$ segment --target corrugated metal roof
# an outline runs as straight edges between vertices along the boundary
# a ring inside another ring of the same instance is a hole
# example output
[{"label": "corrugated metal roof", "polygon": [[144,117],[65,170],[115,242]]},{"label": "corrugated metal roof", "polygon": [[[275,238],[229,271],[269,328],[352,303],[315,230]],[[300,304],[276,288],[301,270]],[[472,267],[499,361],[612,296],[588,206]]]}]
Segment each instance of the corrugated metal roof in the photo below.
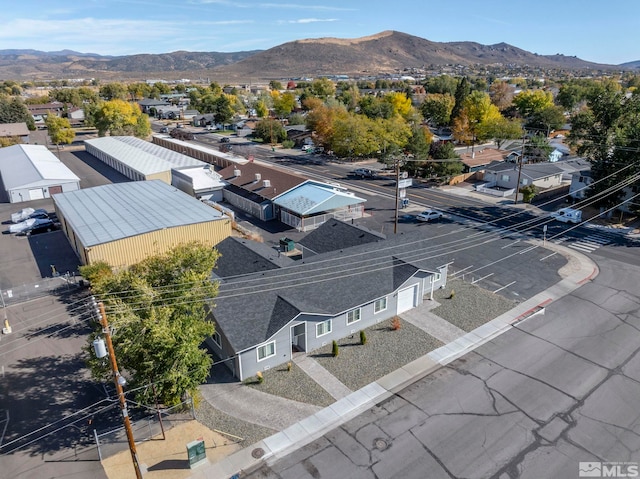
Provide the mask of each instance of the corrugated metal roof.
[{"label": "corrugated metal roof", "polygon": [[183,147],[187,147],[193,150],[200,151],[204,153],[209,154],[228,160],[232,163],[241,165],[250,162],[246,158],[232,153],[226,153],[213,148],[210,148],[197,143],[189,143],[185,141],[173,138],[170,135],[156,134],[153,136]]},{"label": "corrugated metal roof", "polygon": [[206,163],[185,155],[135,137],[127,136],[111,136],[86,140],[86,143],[113,157],[123,164],[144,175],[149,175],[180,168],[199,166],[204,167]]},{"label": "corrugated metal roof", "polygon": [[316,183],[305,183],[280,196],[273,201],[276,205],[287,209],[299,215],[307,215],[325,212],[351,205],[363,203],[367,200],[354,196],[356,195],[335,189],[330,185],[323,185]]},{"label": "corrugated metal roof", "polygon": [[51,152],[43,145],[36,145],[20,144],[0,149],[0,169],[4,186],[8,190],[19,188],[47,186],[54,183],[80,182],[79,178]]},{"label": "corrugated metal roof", "polygon": [[55,204],[84,246],[88,247],[167,228],[189,225],[221,219],[224,215],[174,187],[159,180],[111,184],[60,194],[53,196]]}]

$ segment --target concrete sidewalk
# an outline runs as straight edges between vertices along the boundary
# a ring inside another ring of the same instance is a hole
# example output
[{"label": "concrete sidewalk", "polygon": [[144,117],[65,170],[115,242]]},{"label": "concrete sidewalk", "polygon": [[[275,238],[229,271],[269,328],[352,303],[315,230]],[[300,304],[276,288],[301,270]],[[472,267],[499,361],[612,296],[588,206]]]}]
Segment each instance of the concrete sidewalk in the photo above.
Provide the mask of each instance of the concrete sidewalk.
[{"label": "concrete sidewalk", "polygon": [[[519,304],[515,308],[468,333],[451,328],[438,321],[412,316],[410,321],[430,330],[430,334],[437,334],[443,339],[454,339],[443,346],[366,386],[349,394],[328,407],[321,409],[281,430],[277,433],[214,464],[206,464],[193,471],[192,478],[230,478],[241,472],[254,469],[264,461],[277,460],[302,447],[353,418],[407,386],[506,332],[516,324],[544,311],[545,306],[567,295],[598,274],[598,267],[586,256],[558,245],[546,245],[550,249],[557,250],[570,258],[569,264],[559,271],[563,279],[546,290]],[[242,405],[249,411],[264,408],[266,403]],[[279,414],[293,418],[288,409],[280,409]]]}]

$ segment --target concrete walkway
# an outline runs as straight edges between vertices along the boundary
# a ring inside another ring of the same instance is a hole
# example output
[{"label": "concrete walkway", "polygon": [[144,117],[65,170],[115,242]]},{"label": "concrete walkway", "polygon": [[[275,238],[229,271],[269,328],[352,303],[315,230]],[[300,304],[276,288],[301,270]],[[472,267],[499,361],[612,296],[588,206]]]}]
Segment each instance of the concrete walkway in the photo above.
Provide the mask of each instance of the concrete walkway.
[{"label": "concrete walkway", "polygon": [[430,310],[438,306],[440,304],[433,300],[426,300],[417,307],[405,312],[400,315],[400,318],[423,330],[425,332],[446,344],[453,341],[466,334],[465,331],[449,322],[430,312]]},{"label": "concrete walkway", "polygon": [[[279,459],[302,447],[357,416],[406,387],[509,330],[516,324],[544,311],[545,306],[577,289],[598,274],[598,267],[587,256],[559,245],[553,245],[553,249],[572,259],[560,272],[563,279],[543,292],[519,304],[515,308],[470,332],[459,336],[459,332],[444,325],[428,312],[422,320],[410,314],[411,319],[440,339],[455,338],[443,346],[362,388],[347,395],[324,409],[308,406],[315,410],[311,415],[291,424],[291,419],[303,413],[303,409],[289,410],[289,403],[296,403],[287,399],[273,411],[268,403],[280,402],[280,398],[269,395],[269,400],[264,403],[256,403],[258,391],[251,392],[248,405],[242,398],[243,390],[252,389],[244,387],[236,394],[221,398],[215,396],[211,402],[214,407],[224,406],[223,412],[276,429],[279,420],[290,425],[273,435],[214,464],[206,464],[193,471],[192,479],[226,478],[260,466],[261,462]],[[274,414],[289,416],[285,418],[269,417]],[[208,400],[206,393],[207,386],[203,386],[203,396]],[[244,411],[238,416],[238,409]]]},{"label": "concrete walkway", "polygon": [[293,357],[293,362],[297,365],[312,379],[316,382],[324,389],[335,399],[340,399],[354,392],[340,381],[332,374],[323,367],[314,359],[307,355],[301,355]]},{"label": "concrete walkway", "polygon": [[299,402],[262,392],[238,382],[233,383],[205,384],[199,388],[204,400],[223,413],[233,417],[277,431],[285,429],[295,423],[319,411],[322,407]]}]

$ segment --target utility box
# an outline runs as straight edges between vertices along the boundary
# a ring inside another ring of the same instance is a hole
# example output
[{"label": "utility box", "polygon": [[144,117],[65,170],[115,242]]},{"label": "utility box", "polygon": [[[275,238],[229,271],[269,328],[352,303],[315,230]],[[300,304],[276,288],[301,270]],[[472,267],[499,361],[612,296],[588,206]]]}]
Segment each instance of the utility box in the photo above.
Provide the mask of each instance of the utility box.
[{"label": "utility box", "polygon": [[279,243],[281,248],[283,252],[290,252],[294,250],[295,248],[295,243],[294,241],[290,239],[285,237],[285,238],[280,239]]}]

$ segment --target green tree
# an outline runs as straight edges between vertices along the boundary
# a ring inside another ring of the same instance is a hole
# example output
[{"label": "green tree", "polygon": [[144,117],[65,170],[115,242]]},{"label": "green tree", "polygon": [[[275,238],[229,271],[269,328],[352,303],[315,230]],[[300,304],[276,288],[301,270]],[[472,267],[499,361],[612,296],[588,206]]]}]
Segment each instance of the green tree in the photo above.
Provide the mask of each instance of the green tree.
[{"label": "green tree", "polygon": [[539,134],[531,137],[525,144],[524,153],[527,161],[533,163],[549,161],[549,155],[553,150],[544,134]]},{"label": "green tree", "polygon": [[126,86],[121,83],[115,82],[101,86],[99,90],[99,95],[102,99],[107,101],[114,100],[128,100],[128,91]]},{"label": "green tree", "polygon": [[454,147],[452,143],[439,142],[431,144],[430,155],[433,161],[428,162],[425,172],[427,176],[437,177],[445,180],[452,176],[460,174],[463,170],[463,164],[459,161],[459,157],[455,152]]},{"label": "green tree", "polygon": [[478,137],[480,138],[493,139],[499,149],[506,140],[511,140],[520,138],[522,135],[522,126],[520,121],[516,119],[508,119],[501,116],[490,119],[484,122],[478,127],[479,129]]},{"label": "green tree", "polygon": [[326,99],[333,96],[335,92],[335,84],[330,80],[326,78],[319,78],[312,81],[310,90],[313,95],[317,97],[322,99]]},{"label": "green tree", "polygon": [[18,123],[25,122],[30,130],[35,130],[35,123],[28,109],[20,97],[7,97],[0,95],[0,123]]},{"label": "green tree", "polygon": [[469,83],[466,77],[463,77],[458,84],[454,95],[455,103],[451,116],[454,119],[458,117],[464,107],[465,100],[469,95],[471,91]]},{"label": "green tree", "polygon": [[234,111],[231,99],[230,97],[223,93],[216,98],[213,103],[213,107],[214,121],[217,124],[223,124],[229,123],[232,119],[234,115]]},{"label": "green tree", "polygon": [[274,90],[279,91],[284,89],[282,83],[279,81],[275,80],[271,80],[269,83],[269,86],[271,90]]},{"label": "green tree", "polygon": [[[110,324],[115,332],[112,337],[119,365],[138,401],[149,403],[153,401],[152,390],[144,385],[155,383],[159,401],[167,405],[177,404],[185,394],[195,394],[199,385],[208,377],[212,363],[211,357],[201,346],[205,339],[214,333],[214,326],[207,318],[207,304],[217,295],[217,284],[209,279],[219,254],[209,247],[193,243],[178,246],[166,254],[151,257],[122,271],[109,271],[106,264],[81,268],[81,273],[89,280],[96,298],[104,303]],[[101,329],[90,336],[86,349],[90,356],[88,362],[94,378],[107,380],[110,376],[108,363],[93,356],[91,343],[95,338],[101,336]]]},{"label": "green tree", "polygon": [[429,78],[424,84],[425,89],[427,93],[448,94],[454,97],[458,87],[459,81],[454,77],[447,75],[439,75],[441,76]]},{"label": "green tree", "polygon": [[255,108],[257,117],[262,118],[266,117],[268,114],[268,107],[266,103],[263,99],[258,99],[255,104],[254,107]]},{"label": "green tree", "polygon": [[425,119],[438,126],[446,125],[450,124],[452,111],[455,104],[455,100],[453,96],[447,93],[443,94],[439,93],[430,93],[426,95],[424,100],[420,107],[420,110]]},{"label": "green tree", "polygon": [[573,115],[571,119],[572,128],[569,138],[570,143],[577,148],[578,155],[586,157],[591,163],[591,174],[594,182],[587,191],[589,197],[593,198],[598,206],[609,208],[615,207],[620,201],[623,195],[621,185],[637,183],[633,179],[640,171],[637,157],[639,149],[638,140],[640,136],[640,95],[625,96],[618,85],[612,82],[602,82],[588,94],[586,108]]},{"label": "green tree", "polygon": [[48,114],[45,122],[49,136],[58,149],[60,144],[71,144],[75,137],[75,133],[70,124],[69,120],[65,118],[61,118],[53,114]]},{"label": "green tree", "polygon": [[393,114],[393,105],[389,102],[385,102],[382,98],[368,95],[361,98],[359,102],[359,108],[360,112],[370,118],[390,118]]},{"label": "green tree", "polygon": [[286,131],[281,122],[273,118],[266,118],[259,121],[256,125],[253,135],[267,143],[276,143],[287,139]]},{"label": "green tree", "polygon": [[547,137],[552,129],[553,130],[561,128],[566,122],[564,111],[560,106],[552,105],[533,113],[529,118],[526,124],[527,127],[534,128],[546,131]]}]

